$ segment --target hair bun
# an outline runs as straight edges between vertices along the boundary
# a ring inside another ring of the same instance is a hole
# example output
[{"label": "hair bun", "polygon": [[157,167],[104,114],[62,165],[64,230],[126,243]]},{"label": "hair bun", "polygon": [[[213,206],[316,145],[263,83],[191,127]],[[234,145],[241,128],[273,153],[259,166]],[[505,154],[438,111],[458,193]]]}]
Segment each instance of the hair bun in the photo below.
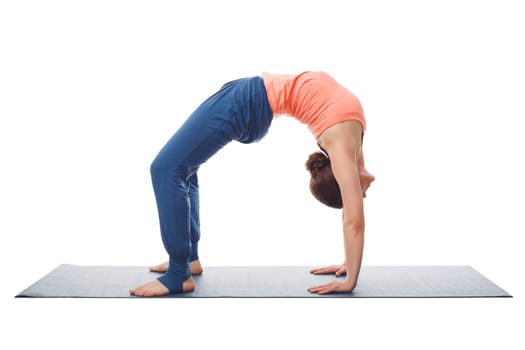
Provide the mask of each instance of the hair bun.
[{"label": "hair bun", "polygon": [[323,153],[319,152],[315,152],[310,155],[305,165],[308,171],[310,171],[310,172],[312,176],[316,176],[322,169],[328,166],[330,166],[330,162],[329,158],[324,155]]}]

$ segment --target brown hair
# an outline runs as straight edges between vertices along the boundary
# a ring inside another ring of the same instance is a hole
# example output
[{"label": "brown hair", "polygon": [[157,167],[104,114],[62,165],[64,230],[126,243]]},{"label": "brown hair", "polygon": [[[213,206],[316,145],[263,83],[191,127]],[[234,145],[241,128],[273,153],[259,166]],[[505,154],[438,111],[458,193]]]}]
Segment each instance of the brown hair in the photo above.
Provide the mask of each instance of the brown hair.
[{"label": "brown hair", "polygon": [[333,174],[329,158],[321,152],[316,152],[310,155],[305,165],[311,175],[310,186],[310,190],[314,197],[322,203],[330,207],[338,209],[342,209],[342,199],[339,186]]}]

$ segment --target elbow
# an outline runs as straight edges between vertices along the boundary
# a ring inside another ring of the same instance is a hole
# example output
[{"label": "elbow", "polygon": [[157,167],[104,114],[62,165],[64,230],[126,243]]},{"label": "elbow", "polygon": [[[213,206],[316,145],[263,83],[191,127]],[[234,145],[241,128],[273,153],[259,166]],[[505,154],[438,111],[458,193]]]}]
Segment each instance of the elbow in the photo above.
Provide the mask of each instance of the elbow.
[{"label": "elbow", "polygon": [[344,230],[345,232],[349,232],[357,235],[358,234],[364,234],[364,222],[361,220],[346,220],[343,222]]}]

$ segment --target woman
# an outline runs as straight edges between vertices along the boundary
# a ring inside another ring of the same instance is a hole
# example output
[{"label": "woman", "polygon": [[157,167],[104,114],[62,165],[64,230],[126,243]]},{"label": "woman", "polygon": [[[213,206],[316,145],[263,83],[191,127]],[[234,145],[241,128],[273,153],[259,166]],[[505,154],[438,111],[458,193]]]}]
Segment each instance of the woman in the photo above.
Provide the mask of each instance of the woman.
[{"label": "woman", "polygon": [[274,115],[285,114],[293,116],[308,126],[324,153],[318,152],[311,155],[306,164],[311,176],[310,188],[314,196],[323,203],[331,207],[343,209],[343,223],[345,260],[343,264],[310,270],[315,274],[334,273],[338,276],[346,274],[345,281],[336,280],[330,283],[309,288],[312,293],[324,294],[336,292],[351,292],[356,285],[361,265],[364,240],[363,197],[374,178],[365,168],[361,146],[366,124],[361,105],[358,99],[325,72],[306,72],[296,75],[276,75],[265,73],[260,77],[240,79],[225,84],[220,90],[205,101],[188,119],[161,150],[151,165],[151,175],[157,203],[162,239],[170,261],[149,269],[164,274],[156,280],[130,290],[131,294],[139,296],[155,296],[194,291],[195,283],[191,276],[202,273],[202,268],[198,255],[198,242],[200,238],[198,181],[197,172],[200,166],[225,145],[233,140],[243,143],[257,142],[267,133]]}]

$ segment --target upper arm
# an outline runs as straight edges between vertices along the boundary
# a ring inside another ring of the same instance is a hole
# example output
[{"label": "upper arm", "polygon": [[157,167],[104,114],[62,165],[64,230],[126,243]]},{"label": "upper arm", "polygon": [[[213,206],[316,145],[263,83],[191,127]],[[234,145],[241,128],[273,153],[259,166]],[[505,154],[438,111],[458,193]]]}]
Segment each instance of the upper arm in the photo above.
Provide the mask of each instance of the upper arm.
[{"label": "upper arm", "polygon": [[342,198],[343,206],[343,216],[344,224],[359,227],[364,227],[364,222],[363,201],[358,169],[358,161],[360,150],[360,145],[353,142],[351,139],[333,146],[329,151],[332,169],[335,178],[339,186]]}]

